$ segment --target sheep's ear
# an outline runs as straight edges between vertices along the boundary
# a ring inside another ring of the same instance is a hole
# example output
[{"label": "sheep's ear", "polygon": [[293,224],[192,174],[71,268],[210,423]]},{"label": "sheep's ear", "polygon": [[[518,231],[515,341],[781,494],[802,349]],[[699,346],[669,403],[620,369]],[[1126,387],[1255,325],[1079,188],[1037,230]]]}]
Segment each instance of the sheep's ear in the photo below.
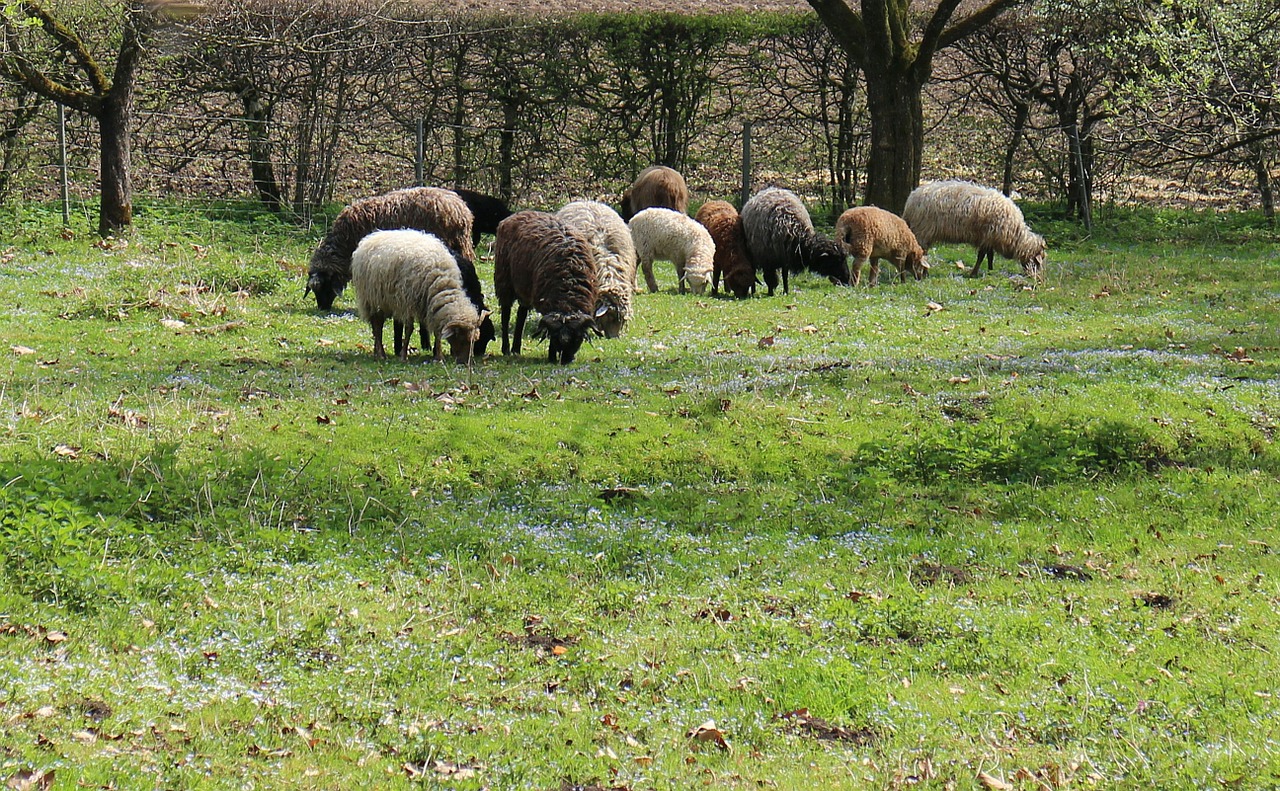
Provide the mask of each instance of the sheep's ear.
[{"label": "sheep's ear", "polygon": [[320,278],[318,274],[312,274],[308,279],[304,292],[304,297],[314,292],[317,292],[320,285]]},{"label": "sheep's ear", "polygon": [[479,312],[479,322],[483,322],[487,318],[492,315],[492,311],[486,309]]},{"label": "sheep's ear", "polygon": [[594,314],[594,318],[599,318],[603,316],[608,312],[609,308],[609,304],[603,304],[598,306]]},{"label": "sheep's ear", "polygon": [[920,261],[920,264],[923,269],[927,271],[931,269],[931,267],[927,259],[922,258]]}]

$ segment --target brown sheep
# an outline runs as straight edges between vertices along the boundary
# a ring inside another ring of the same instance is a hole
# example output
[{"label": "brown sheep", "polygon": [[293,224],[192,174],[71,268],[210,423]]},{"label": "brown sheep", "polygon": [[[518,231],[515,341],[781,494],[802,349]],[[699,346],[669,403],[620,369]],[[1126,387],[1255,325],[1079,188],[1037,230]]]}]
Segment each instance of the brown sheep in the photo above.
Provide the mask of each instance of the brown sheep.
[{"label": "brown sheep", "polygon": [[[523,330],[529,308],[534,307],[541,315],[534,336],[549,338],[549,362],[571,363],[588,333],[596,331],[597,280],[594,260],[590,244],[560,218],[552,214],[534,211],[520,211],[498,224],[495,242],[494,283],[501,314],[503,354],[520,353]],[[510,307],[519,300],[513,344],[509,342]]]},{"label": "brown sheep", "polygon": [[900,281],[905,282],[909,272],[917,281],[923,279],[930,267],[924,259],[924,253],[915,236],[902,218],[891,212],[875,207],[868,206],[849,209],[840,215],[836,224],[836,239],[853,259],[852,268],[852,281],[855,286],[860,283],[862,266],[870,259],[869,287],[878,283],[880,258],[890,261],[898,271]]},{"label": "brown sheep", "polygon": [[723,275],[726,292],[732,292],[737,298],[746,298],[754,293],[756,282],[755,272],[747,254],[741,219],[735,207],[726,201],[715,200],[704,203],[697,211],[696,220],[707,228],[715,244],[715,253],[713,264],[712,295],[718,294],[720,280]]},{"label": "brown sheep", "polygon": [[666,166],[654,166],[646,169],[640,173],[632,184],[622,195],[620,216],[627,222],[636,214],[648,207],[663,207],[687,214],[689,199],[689,191],[684,178],[678,171]]}]

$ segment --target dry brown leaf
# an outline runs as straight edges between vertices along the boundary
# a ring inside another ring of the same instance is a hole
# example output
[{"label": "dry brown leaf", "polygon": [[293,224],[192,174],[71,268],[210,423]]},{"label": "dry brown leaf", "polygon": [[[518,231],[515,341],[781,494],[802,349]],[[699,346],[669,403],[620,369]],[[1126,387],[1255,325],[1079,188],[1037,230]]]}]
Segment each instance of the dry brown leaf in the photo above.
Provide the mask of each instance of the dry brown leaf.
[{"label": "dry brown leaf", "polygon": [[1013,791],[1015,786],[984,771],[980,771],[977,775],[977,778],[984,787],[993,791]]},{"label": "dry brown leaf", "polygon": [[55,777],[55,770],[42,770],[22,769],[5,781],[5,788],[15,791],[45,791],[52,788]]},{"label": "dry brown leaf", "polygon": [[60,631],[50,631],[44,636],[45,641],[54,644],[60,643],[65,641],[69,638],[66,634]]},{"label": "dry brown leaf", "polygon": [[685,735],[694,743],[712,743],[722,750],[729,751],[730,747],[723,732],[718,729],[714,721],[709,720],[691,730]]},{"label": "dry brown leaf", "polygon": [[11,346],[11,349],[16,355],[23,356],[36,354],[36,351],[32,348],[20,345]]},{"label": "dry brown leaf", "polygon": [[165,318],[160,320],[160,324],[167,329],[175,330],[179,330],[186,327],[186,322],[176,319]]},{"label": "dry brown leaf", "polygon": [[54,447],[53,451],[55,455],[62,457],[73,459],[78,458],[81,449],[77,447],[64,444],[59,444]]}]

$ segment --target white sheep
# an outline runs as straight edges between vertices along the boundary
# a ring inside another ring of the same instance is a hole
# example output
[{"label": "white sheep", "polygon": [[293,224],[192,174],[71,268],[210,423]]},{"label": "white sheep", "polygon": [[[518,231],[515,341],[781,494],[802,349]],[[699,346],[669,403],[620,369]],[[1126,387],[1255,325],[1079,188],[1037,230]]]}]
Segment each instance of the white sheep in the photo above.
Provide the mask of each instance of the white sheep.
[{"label": "white sheep", "polygon": [[715,245],[706,228],[685,214],[670,209],[654,207],[639,212],[628,222],[640,265],[643,271],[649,291],[653,293],[659,290],[653,271],[653,262],[658,259],[669,260],[675,265],[679,292],[684,294],[686,287],[696,295],[704,294],[712,277]]},{"label": "white sheep", "polygon": [[608,338],[617,338],[633,314],[632,306],[637,270],[637,254],[629,228],[615,210],[603,203],[592,201],[573,201],[559,210],[557,215],[584,238],[591,247],[596,268],[598,290],[595,321],[598,329]]},{"label": "white sheep", "polygon": [[996,251],[1006,258],[1020,261],[1024,272],[1038,278],[1043,270],[1046,246],[1043,237],[1031,231],[1025,222],[1022,212],[1012,201],[997,190],[958,180],[931,182],[919,187],[910,194],[902,214],[925,253],[937,243],[962,243],[975,245],[978,252],[977,262],[968,275],[979,276],[984,256],[990,271]]},{"label": "white sheep", "polygon": [[916,280],[922,280],[930,268],[924,257],[924,253],[915,236],[904,220],[897,215],[877,207],[866,206],[849,209],[842,213],[836,224],[836,240],[852,258],[852,281],[855,286],[860,283],[862,267],[870,259],[869,287],[878,283],[880,259],[889,260],[898,271],[900,281],[905,282],[909,272]]},{"label": "white sheep", "polygon": [[402,229],[375,232],[363,237],[352,255],[351,273],[359,314],[370,323],[374,338],[374,356],[386,357],[381,332],[387,318],[394,319],[396,340],[395,351],[402,361],[407,360],[408,342],[415,321],[420,324],[424,351],[430,336],[434,334],[434,359],[442,359],[441,340],[448,340],[453,357],[464,362],[471,360],[474,344],[480,339],[480,325],[488,311],[478,311],[466,292],[460,266],[455,253],[436,237],[416,230]]}]

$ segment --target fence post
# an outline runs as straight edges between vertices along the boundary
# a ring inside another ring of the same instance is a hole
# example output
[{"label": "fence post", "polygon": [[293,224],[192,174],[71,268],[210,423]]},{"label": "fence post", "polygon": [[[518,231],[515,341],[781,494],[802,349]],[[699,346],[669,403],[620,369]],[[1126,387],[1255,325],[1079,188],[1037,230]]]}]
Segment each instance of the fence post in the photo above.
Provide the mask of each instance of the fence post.
[{"label": "fence post", "polygon": [[752,121],[743,121],[742,160],[741,205],[745,205],[751,195],[752,178],[751,143]]},{"label": "fence post", "polygon": [[59,103],[57,106],[58,124],[57,132],[59,151],[60,193],[62,205],[63,226],[70,226],[70,210],[69,183],[66,140],[66,123],[65,106]]},{"label": "fence post", "polygon": [[425,135],[425,118],[419,117],[416,123],[415,173],[415,182],[416,186],[424,186]]}]

